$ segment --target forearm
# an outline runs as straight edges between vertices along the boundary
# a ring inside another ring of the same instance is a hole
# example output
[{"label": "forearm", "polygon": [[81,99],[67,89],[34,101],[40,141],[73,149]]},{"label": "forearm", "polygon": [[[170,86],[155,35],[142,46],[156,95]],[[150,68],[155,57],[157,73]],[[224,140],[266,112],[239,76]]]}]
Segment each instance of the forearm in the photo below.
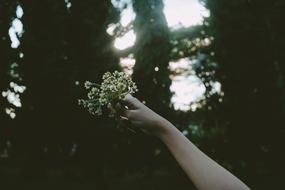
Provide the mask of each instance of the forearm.
[{"label": "forearm", "polygon": [[199,190],[241,190],[241,189],[245,190],[249,189],[246,185],[237,178],[206,155],[201,151],[192,143],[178,130],[170,123],[168,121],[164,121],[159,125],[164,129],[158,136],[166,145],[169,149],[180,165],[185,172],[193,182]]},{"label": "forearm", "polygon": [[125,105],[130,109],[117,109],[120,110],[125,110],[121,112],[121,113],[130,120],[131,123],[136,126],[139,127],[148,133],[154,135],[158,137],[164,142],[183,169],[199,190],[248,190],[249,188],[237,178],[225,169],[219,165],[202,152],[194,145],[179,131],[169,122],[148,108],[137,99],[129,95],[127,95],[124,101]]}]

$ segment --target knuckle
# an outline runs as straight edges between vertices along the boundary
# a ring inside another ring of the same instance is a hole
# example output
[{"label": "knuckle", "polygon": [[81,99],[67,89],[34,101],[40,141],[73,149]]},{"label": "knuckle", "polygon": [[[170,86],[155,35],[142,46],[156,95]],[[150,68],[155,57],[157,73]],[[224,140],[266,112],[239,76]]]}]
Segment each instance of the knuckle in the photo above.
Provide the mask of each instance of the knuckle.
[{"label": "knuckle", "polygon": [[127,118],[131,119],[132,117],[133,119],[133,112],[131,111],[126,111],[126,114]]}]

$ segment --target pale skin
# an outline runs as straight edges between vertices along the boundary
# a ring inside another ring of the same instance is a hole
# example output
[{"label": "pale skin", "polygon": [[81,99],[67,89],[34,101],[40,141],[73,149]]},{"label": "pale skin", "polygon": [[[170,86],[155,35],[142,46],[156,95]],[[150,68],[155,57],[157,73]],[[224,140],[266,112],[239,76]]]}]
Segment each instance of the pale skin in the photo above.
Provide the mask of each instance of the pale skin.
[{"label": "pale skin", "polygon": [[198,190],[247,190],[251,189],[240,180],[201,151],[173,125],[163,117],[153,111],[142,103],[136,98],[128,94],[122,102],[116,106],[121,116],[128,119],[132,125],[141,129],[148,134],[155,136],[161,140],[168,148],[181,167],[192,181]]}]

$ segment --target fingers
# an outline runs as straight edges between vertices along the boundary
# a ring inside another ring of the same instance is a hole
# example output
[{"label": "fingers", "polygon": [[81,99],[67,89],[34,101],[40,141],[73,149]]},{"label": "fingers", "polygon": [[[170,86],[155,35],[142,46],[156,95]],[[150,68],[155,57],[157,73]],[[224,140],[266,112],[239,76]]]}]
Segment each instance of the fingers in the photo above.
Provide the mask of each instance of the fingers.
[{"label": "fingers", "polygon": [[115,105],[115,108],[118,114],[121,115],[125,115],[125,109],[120,105],[122,104],[118,103]]},{"label": "fingers", "polygon": [[133,117],[134,111],[132,110],[130,110],[126,108],[119,103],[117,103],[115,107],[115,108],[117,112],[121,117],[123,119],[131,119]]},{"label": "fingers", "polygon": [[129,94],[127,94],[123,100],[121,100],[122,105],[128,106],[126,107],[130,110],[133,110],[138,109],[140,105],[140,101]]}]

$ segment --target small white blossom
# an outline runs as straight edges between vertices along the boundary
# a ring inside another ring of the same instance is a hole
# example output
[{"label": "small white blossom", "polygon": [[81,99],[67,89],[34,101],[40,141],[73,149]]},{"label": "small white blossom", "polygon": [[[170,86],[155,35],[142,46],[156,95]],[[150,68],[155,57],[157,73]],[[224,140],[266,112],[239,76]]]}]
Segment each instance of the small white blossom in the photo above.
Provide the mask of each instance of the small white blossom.
[{"label": "small white blossom", "polygon": [[92,87],[92,83],[88,81],[87,80],[84,84],[86,89],[90,89]]},{"label": "small white blossom", "polygon": [[120,100],[124,99],[127,94],[132,94],[138,91],[136,84],[132,81],[130,76],[129,76],[123,72],[116,71],[112,73],[107,71],[102,77],[103,81],[100,85],[87,81],[85,83],[85,88],[89,90],[88,95],[88,100],[79,100],[79,104],[88,109],[89,112],[94,115],[102,115],[102,107],[106,107],[109,111],[109,116],[114,118],[116,111],[113,105]]}]

